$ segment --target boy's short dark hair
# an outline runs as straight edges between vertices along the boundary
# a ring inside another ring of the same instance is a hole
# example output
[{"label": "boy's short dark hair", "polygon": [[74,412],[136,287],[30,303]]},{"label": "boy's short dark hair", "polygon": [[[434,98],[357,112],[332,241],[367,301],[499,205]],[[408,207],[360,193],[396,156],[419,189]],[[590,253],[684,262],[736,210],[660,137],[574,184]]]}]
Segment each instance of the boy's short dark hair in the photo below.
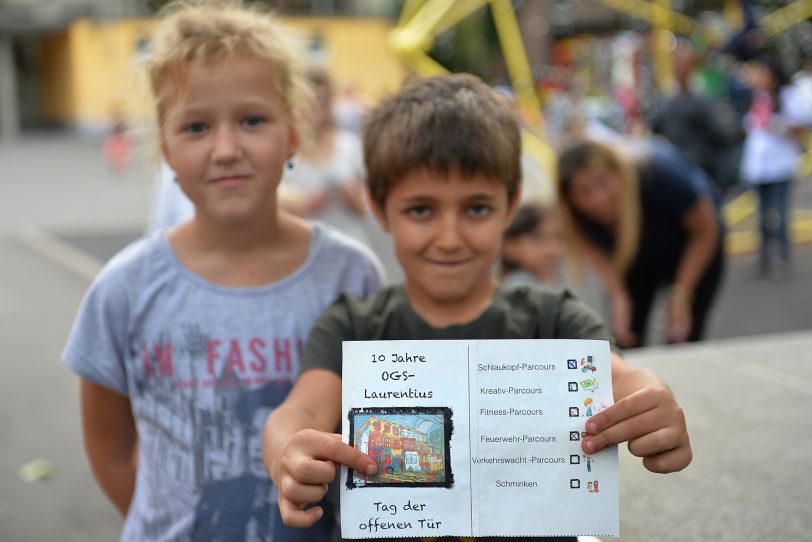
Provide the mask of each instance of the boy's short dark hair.
[{"label": "boy's short dark hair", "polygon": [[466,73],[415,79],[405,85],[400,92],[381,101],[368,117],[364,132],[364,151],[367,174],[367,187],[374,202],[382,209],[389,192],[396,183],[413,171],[423,169],[446,175],[453,171],[465,176],[481,174],[504,183],[510,200],[519,190],[521,175],[520,159],[521,151],[520,133],[513,104],[479,79]]}]

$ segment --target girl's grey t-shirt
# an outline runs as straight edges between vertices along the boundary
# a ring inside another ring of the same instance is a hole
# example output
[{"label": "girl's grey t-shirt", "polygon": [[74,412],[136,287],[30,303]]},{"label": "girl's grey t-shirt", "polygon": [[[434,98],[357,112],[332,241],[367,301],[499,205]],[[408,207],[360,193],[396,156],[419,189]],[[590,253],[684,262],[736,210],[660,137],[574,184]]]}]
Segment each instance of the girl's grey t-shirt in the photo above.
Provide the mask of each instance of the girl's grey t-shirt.
[{"label": "girl's grey t-shirt", "polygon": [[127,247],[107,264],[86,293],[63,354],[63,361],[82,378],[128,396],[137,428],[139,456],[135,491],[121,540],[325,540],[331,525],[322,520],[315,531],[287,529],[279,519],[275,492],[261,463],[261,433],[267,415],[286,397],[296,376],[305,341],[319,314],[343,291],[365,296],[382,286],[382,267],[369,248],[327,227],[315,224],[308,258],[294,273],[270,285],[252,288],[224,287],[209,283],[185,268],[176,258],[162,230]]}]

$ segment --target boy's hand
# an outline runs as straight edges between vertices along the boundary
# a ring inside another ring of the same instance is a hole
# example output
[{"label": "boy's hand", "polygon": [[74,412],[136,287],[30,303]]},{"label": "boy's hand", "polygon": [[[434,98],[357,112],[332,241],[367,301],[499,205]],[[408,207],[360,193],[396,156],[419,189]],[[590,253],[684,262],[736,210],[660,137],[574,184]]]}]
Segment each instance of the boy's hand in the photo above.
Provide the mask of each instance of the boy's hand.
[{"label": "boy's hand", "polygon": [[340,435],[308,429],[298,432],[290,439],[279,461],[279,466],[273,478],[279,493],[278,503],[282,519],[287,526],[303,528],[312,525],[322,517],[323,511],[321,507],[315,506],[305,509],[307,505],[320,501],[326,493],[328,485],[336,476],[336,464],[345,465],[360,472],[372,475],[377,472],[377,464],[368,456],[342,442]]},{"label": "boy's hand", "polygon": [[671,392],[666,387],[648,387],[628,395],[605,410],[593,416],[587,421],[586,428],[588,435],[582,442],[582,448],[585,453],[592,454],[609,446],[628,441],[629,452],[638,457],[642,457],[644,466],[652,472],[667,473],[682,470],[692,461],[692,454],[683,411],[676,402]]}]

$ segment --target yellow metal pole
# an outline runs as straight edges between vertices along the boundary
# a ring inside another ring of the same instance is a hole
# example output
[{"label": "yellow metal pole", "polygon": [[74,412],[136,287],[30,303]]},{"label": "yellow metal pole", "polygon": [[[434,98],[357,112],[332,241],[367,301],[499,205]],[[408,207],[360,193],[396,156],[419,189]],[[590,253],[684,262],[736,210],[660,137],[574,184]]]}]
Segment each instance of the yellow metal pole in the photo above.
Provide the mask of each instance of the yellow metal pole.
[{"label": "yellow metal pole", "polygon": [[674,43],[673,42],[674,36],[671,30],[671,0],[655,0],[662,9],[654,11],[654,24],[652,28],[653,56],[655,71],[655,80],[657,88],[664,93],[670,93],[674,87],[673,52]]},{"label": "yellow metal pole", "polygon": [[425,4],[426,0],[406,0],[403,7],[399,17],[398,24],[399,27],[405,26],[422,7]]},{"label": "yellow metal pole", "polygon": [[413,53],[417,51],[427,51],[431,46],[436,35],[446,30],[486,4],[488,0],[464,0],[460,1],[446,0],[428,0],[417,13],[413,14],[406,24],[397,26],[390,34],[389,41],[394,50],[400,54],[406,59],[413,57]]},{"label": "yellow metal pole", "polygon": [[540,102],[538,98],[532,73],[521,36],[520,30],[510,0],[491,0],[490,5],[504,57],[518,103],[532,127],[542,134],[544,133]]},{"label": "yellow metal pole", "polygon": [[743,17],[741,4],[741,0],[725,0],[723,6],[723,14],[725,21],[729,28],[734,29],[738,29],[742,27],[743,23]]},{"label": "yellow metal pole", "polygon": [[670,17],[671,30],[676,33],[683,35],[690,35],[697,29],[697,24],[695,20],[685,15],[675,11],[658,3],[641,0],[597,0],[602,4],[612,9],[650,23],[652,25],[656,24],[656,18],[662,14],[666,14]]},{"label": "yellow metal pole", "polygon": [[438,23],[454,6],[453,0],[428,0],[417,13],[413,14],[405,26],[396,27],[389,35],[389,43],[397,53],[405,58],[417,51],[423,51],[428,49],[433,41],[432,31]]},{"label": "yellow metal pole", "polygon": [[797,0],[797,1],[774,11],[765,16],[761,19],[760,24],[768,36],[774,36],[807,19],[812,17],[812,0]]}]

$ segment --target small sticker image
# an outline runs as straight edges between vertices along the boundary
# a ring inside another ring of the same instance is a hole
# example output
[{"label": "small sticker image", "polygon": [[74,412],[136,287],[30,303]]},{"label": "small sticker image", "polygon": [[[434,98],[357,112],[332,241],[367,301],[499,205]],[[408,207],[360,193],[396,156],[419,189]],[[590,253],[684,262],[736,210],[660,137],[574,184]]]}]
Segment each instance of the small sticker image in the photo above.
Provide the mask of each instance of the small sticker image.
[{"label": "small sticker image", "polygon": [[570,464],[580,464],[580,456],[575,454],[571,454],[570,457]]},{"label": "small sticker image", "polygon": [[580,362],[581,368],[582,373],[588,373],[597,371],[597,369],[594,365],[593,358],[591,355],[585,358],[581,358]]},{"label": "small sticker image", "polygon": [[567,367],[572,370],[577,369],[577,360],[575,359],[568,359],[567,362]]},{"label": "small sticker image", "polygon": [[602,402],[599,406],[591,397],[587,397],[584,401],[583,404],[585,408],[584,415],[585,417],[589,417],[602,411],[609,406]]},{"label": "small sticker image", "polygon": [[594,402],[591,397],[589,397],[584,400],[585,412],[585,416],[590,418],[593,414],[593,406]]},{"label": "small sticker image", "polygon": [[596,391],[598,388],[598,384],[597,379],[590,378],[580,381],[581,390],[585,391]]},{"label": "small sticker image", "polygon": [[599,491],[599,483],[596,479],[595,481],[591,481],[587,482],[587,489],[589,493],[598,493]]},{"label": "small sticker image", "polygon": [[580,487],[580,480],[578,479],[570,479],[570,488],[573,489],[579,489]]},{"label": "small sticker image", "polygon": [[568,382],[568,391],[571,392],[577,392],[578,390],[578,383],[576,382]]},{"label": "small sticker image", "polygon": [[569,417],[578,417],[580,416],[580,412],[579,407],[569,407]]},{"label": "small sticker image", "polygon": [[450,456],[450,444],[453,427],[450,408],[445,407],[393,407],[389,408],[365,408],[351,409],[348,414],[350,423],[349,444],[372,458],[378,466],[376,475],[368,476],[350,469],[347,480],[347,487],[440,487],[447,488],[453,485]]},{"label": "small sticker image", "polygon": [[579,441],[581,436],[579,432],[577,431],[570,431],[570,441]]},{"label": "small sticker image", "polygon": [[592,464],[593,458],[589,455],[585,454],[583,457],[586,465],[587,472],[591,472],[592,470]]}]

